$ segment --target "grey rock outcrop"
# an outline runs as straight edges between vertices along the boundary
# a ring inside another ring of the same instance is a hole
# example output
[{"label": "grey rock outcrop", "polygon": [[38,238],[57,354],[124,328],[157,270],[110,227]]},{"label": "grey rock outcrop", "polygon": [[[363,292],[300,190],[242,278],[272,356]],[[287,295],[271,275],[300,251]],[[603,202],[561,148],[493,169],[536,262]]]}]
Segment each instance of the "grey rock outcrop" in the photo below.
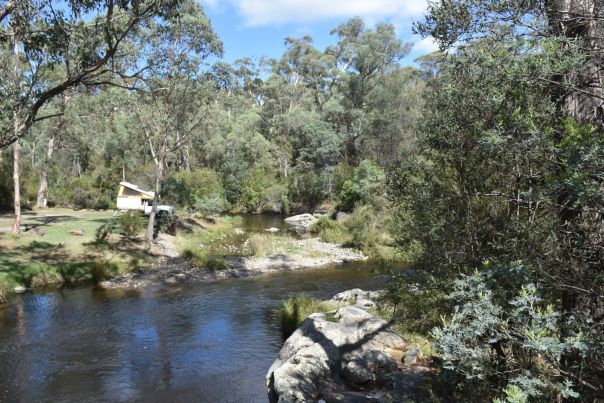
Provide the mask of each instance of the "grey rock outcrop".
[{"label": "grey rock outcrop", "polygon": [[[383,375],[398,371],[397,361],[387,352],[405,345],[404,339],[392,330],[387,322],[380,318],[373,316],[365,310],[357,306],[344,306],[329,314],[314,313],[304,320],[298,329],[287,339],[277,358],[269,370],[266,377],[269,399],[273,402],[299,402],[316,401],[322,398],[328,401],[334,400],[334,396],[345,396],[359,393],[354,390],[355,385],[366,385],[378,381]],[[350,290],[353,294],[367,296],[363,290]],[[338,296],[348,302],[348,294]]]}]

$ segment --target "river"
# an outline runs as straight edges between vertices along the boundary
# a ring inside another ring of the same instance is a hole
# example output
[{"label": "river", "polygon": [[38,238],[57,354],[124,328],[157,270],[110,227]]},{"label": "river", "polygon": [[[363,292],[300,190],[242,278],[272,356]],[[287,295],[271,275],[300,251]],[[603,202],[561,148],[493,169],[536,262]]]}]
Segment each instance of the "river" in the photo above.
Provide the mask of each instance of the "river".
[{"label": "river", "polygon": [[[104,291],[89,287],[72,288],[53,292],[24,294],[16,297],[10,305],[0,310],[0,401],[23,401],[76,402],[99,401],[190,402],[267,402],[264,376],[281,347],[284,340],[275,310],[286,297],[302,291],[325,299],[340,291],[352,288],[376,289],[381,282],[370,274],[370,263],[361,262],[295,272],[276,273],[251,278],[148,288],[138,291]],[[244,230],[259,231],[274,226],[283,229],[281,217],[244,217]]]}]

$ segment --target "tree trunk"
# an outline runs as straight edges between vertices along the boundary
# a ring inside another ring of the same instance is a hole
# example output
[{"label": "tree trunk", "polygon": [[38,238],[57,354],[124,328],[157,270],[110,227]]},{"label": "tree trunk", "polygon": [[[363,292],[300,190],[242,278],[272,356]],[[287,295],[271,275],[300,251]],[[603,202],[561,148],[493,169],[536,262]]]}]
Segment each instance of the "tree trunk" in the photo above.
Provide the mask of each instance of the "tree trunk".
[{"label": "tree trunk", "polygon": [[588,57],[581,68],[567,73],[562,79],[563,87],[568,86],[571,88],[563,89],[563,106],[568,114],[583,123],[591,123],[601,126],[604,115],[604,100],[602,64],[604,46],[604,5],[598,0],[550,0],[547,5],[549,24],[554,34],[558,36],[581,40],[583,50]]},{"label": "tree trunk", "polygon": [[53,132],[49,140],[48,145],[47,155],[41,171],[39,188],[37,198],[37,203],[36,207],[39,209],[48,207],[46,200],[48,184],[48,174],[52,157],[54,151],[55,133]]},{"label": "tree trunk", "polygon": [[[52,159],[55,147],[55,143],[56,139],[60,134],[65,124],[65,118],[61,116],[58,120],[52,131],[48,144],[46,159],[43,164],[40,176],[40,182],[37,197],[37,201],[36,208],[46,208],[48,184],[48,174],[52,163]],[[66,92],[63,95],[63,100],[61,106],[61,112],[65,112],[66,105],[69,98]]]},{"label": "tree trunk", "polygon": [[[12,231],[15,235],[20,233],[21,212],[20,193],[20,175],[19,168],[20,146],[18,138],[19,134],[19,128],[20,124],[19,120],[19,111],[20,105],[16,105],[13,110],[13,120],[14,134],[17,140],[14,144],[13,153],[13,173],[14,195],[14,219],[12,227]],[[16,91],[19,92],[20,83],[19,70],[19,39],[16,32],[12,31],[13,41],[13,57],[12,61],[13,65],[13,84]]]},{"label": "tree trunk", "polygon": [[149,247],[151,247],[153,243],[154,226],[157,213],[157,207],[159,203],[165,160],[167,148],[167,134],[164,134],[161,147],[159,151],[159,154],[156,159],[156,170],[154,192],[154,196],[152,204],[152,208],[149,217],[149,221],[146,234],[146,239]]},{"label": "tree trunk", "polygon": [[[21,212],[20,189],[20,174],[19,170],[20,144],[18,139],[13,145],[13,174],[14,196],[14,220],[12,226],[12,231],[15,235],[20,233]],[[19,118],[13,117],[17,120]]]}]

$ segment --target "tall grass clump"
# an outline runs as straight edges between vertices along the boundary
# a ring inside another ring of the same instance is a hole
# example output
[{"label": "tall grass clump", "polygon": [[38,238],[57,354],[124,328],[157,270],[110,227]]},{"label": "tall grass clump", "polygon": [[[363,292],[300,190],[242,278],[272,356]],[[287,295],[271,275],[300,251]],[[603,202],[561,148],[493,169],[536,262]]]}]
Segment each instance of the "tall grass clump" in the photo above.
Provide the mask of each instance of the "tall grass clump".
[{"label": "tall grass clump", "polygon": [[254,234],[248,241],[250,250],[253,255],[259,257],[269,257],[281,254],[294,254],[300,252],[296,246],[293,239],[287,237],[264,234]]},{"label": "tall grass clump", "polygon": [[279,310],[282,329],[285,337],[288,337],[293,333],[303,320],[309,316],[310,314],[319,312],[324,313],[333,310],[335,306],[303,293],[294,296],[283,302]]}]

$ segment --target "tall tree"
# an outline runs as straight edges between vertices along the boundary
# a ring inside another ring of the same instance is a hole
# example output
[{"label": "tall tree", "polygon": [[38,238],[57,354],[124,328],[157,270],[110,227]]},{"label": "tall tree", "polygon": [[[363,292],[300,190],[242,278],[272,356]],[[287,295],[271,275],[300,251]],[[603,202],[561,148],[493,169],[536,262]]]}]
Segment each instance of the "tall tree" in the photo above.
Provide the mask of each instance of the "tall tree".
[{"label": "tall tree", "polygon": [[152,44],[152,48],[141,47],[142,59],[150,61],[146,64],[153,66],[145,73],[144,85],[139,88],[144,101],[134,109],[143,126],[146,139],[155,164],[154,197],[146,235],[149,246],[152,245],[157,212],[167,159],[171,153],[189,143],[193,132],[198,129],[204,115],[202,105],[204,100],[199,81],[204,76],[201,72],[203,61],[213,55],[222,55],[222,44],[214,32],[201,6],[193,0],[186,0],[173,10],[174,19],[165,23],[149,24],[145,35],[147,40]]}]

